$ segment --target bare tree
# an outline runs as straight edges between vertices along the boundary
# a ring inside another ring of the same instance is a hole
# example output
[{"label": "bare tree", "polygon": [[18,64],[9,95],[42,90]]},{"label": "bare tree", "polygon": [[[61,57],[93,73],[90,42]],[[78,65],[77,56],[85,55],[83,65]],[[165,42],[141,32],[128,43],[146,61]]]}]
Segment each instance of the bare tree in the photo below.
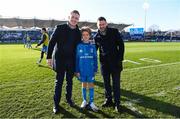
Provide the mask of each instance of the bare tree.
[{"label": "bare tree", "polygon": [[148,31],[153,33],[156,32],[160,31],[160,27],[159,26],[154,24],[155,25],[151,25],[148,29]]},{"label": "bare tree", "polygon": [[33,22],[33,26],[34,28],[37,27],[37,22],[39,21],[35,18],[37,17],[34,17]]},{"label": "bare tree", "polygon": [[15,17],[14,19],[18,28],[22,25],[21,21],[19,16]]}]

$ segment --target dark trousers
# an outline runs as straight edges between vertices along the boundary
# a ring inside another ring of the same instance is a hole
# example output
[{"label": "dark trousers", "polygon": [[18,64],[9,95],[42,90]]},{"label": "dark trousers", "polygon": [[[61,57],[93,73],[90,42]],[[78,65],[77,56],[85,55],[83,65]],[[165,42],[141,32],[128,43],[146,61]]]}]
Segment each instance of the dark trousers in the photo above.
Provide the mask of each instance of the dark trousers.
[{"label": "dark trousers", "polygon": [[41,51],[41,57],[39,58],[43,59],[44,55],[45,52]]},{"label": "dark trousers", "polygon": [[[106,99],[109,101],[113,100],[112,99],[112,90],[113,92],[115,105],[120,105],[120,79],[121,71],[119,70],[111,70],[112,68],[108,66],[102,66],[101,68],[104,82],[105,94]],[[111,78],[112,80],[112,87],[111,84]]]},{"label": "dark trousers", "polygon": [[55,88],[54,101],[55,107],[59,106],[60,101],[62,92],[62,88],[65,75],[66,75],[66,98],[67,102],[70,101],[71,101],[72,95],[72,89],[73,81],[72,81],[74,74],[74,70],[72,69],[74,69],[73,65],[72,65],[68,63],[64,65],[66,66],[64,67],[63,68],[58,70],[56,74]]}]

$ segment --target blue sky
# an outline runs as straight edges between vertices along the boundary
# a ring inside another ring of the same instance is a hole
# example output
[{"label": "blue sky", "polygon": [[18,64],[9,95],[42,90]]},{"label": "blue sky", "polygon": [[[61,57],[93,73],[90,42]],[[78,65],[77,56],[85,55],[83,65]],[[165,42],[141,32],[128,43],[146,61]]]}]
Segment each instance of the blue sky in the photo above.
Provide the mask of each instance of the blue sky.
[{"label": "blue sky", "polygon": [[[108,22],[119,23],[134,24],[134,27],[144,27],[144,15],[145,13],[142,6],[145,0],[28,0],[0,0],[1,7],[0,8],[0,14],[1,16],[10,17],[15,17],[19,16],[21,18],[34,18],[34,17],[42,19],[56,19],[60,20],[63,19],[67,19],[68,15],[71,10],[76,9],[80,12],[81,16],[80,21],[86,21],[84,20],[95,22],[99,16],[103,16],[106,17]],[[159,26],[161,30],[163,30],[176,29],[174,30],[180,29],[180,0],[146,0],[147,1],[149,5],[149,9],[147,11],[147,28],[152,25],[157,25]]]}]

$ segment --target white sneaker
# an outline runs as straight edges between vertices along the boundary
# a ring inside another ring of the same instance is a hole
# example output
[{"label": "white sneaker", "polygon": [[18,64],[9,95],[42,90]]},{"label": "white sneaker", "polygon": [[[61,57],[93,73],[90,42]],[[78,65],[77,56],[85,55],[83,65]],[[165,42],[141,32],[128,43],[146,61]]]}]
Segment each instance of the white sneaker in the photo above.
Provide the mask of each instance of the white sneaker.
[{"label": "white sneaker", "polygon": [[87,104],[86,100],[84,100],[81,105],[80,107],[83,108],[85,108]]},{"label": "white sneaker", "polygon": [[41,59],[37,61],[38,66],[40,64],[42,60]]},{"label": "white sneaker", "polygon": [[98,107],[95,106],[94,103],[91,103],[90,106],[93,111],[96,112],[99,110]]}]

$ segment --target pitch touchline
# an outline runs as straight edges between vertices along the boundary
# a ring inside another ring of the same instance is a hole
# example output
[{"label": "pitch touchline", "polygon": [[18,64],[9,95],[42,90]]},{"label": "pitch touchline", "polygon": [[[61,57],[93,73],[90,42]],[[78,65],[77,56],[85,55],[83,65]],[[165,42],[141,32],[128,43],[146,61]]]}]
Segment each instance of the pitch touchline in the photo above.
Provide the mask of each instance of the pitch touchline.
[{"label": "pitch touchline", "polygon": [[169,63],[157,65],[143,66],[145,67],[132,68],[125,69],[122,71],[132,71],[141,69],[145,69],[149,68],[158,67],[167,66],[171,65],[180,64],[180,62],[175,62],[173,63]]},{"label": "pitch touchline", "polygon": [[30,81],[22,82],[18,82],[18,84],[10,83],[3,85],[1,86],[0,84],[0,89],[7,88],[8,87],[21,86],[29,84],[40,83],[52,83],[47,81],[50,81],[45,79],[49,79],[50,78],[46,78],[42,81]]},{"label": "pitch touchline", "polygon": [[[157,67],[167,66],[171,65],[180,64],[180,62],[176,62],[172,63],[169,63],[157,65],[146,66],[142,67],[134,68],[125,69],[122,71],[133,71],[137,70],[150,68]],[[5,84],[7,85],[0,86],[0,90],[2,88],[12,87],[16,86],[20,86],[29,84],[38,83],[36,82],[40,83],[44,82],[45,83],[52,83],[50,82],[46,82],[49,80],[45,81],[47,80],[43,81],[28,81],[24,83],[16,84],[12,83],[14,84]],[[48,79],[50,78],[45,78]]]}]

